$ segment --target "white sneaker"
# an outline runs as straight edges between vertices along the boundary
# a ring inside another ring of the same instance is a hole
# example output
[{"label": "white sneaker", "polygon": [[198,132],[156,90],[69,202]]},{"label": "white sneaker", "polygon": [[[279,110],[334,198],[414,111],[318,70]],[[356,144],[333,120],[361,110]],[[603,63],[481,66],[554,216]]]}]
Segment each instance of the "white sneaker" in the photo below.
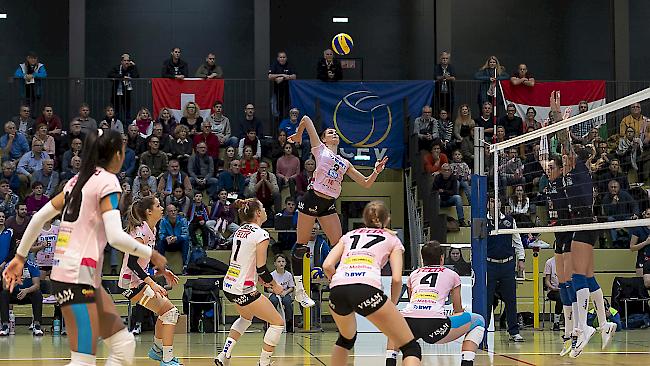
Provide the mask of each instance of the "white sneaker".
[{"label": "white sneaker", "polygon": [[131,332],[133,335],[137,335],[141,334],[142,330],[141,328],[141,324],[140,323],[136,323],[136,324],[132,330]]},{"label": "white sneaker", "polygon": [[33,325],[32,330],[33,336],[43,336],[44,333],[43,332],[40,326],[40,324],[35,324],[37,325]]},{"label": "white sneaker", "polygon": [[216,358],[214,360],[215,365],[218,366],[229,366],[230,362],[230,358],[227,358],[223,352],[220,352]]},{"label": "white sneaker", "polygon": [[577,358],[581,353],[591,338],[595,333],[596,329],[588,325],[584,330],[576,329],[577,340],[576,343],[575,348],[571,351],[570,356],[572,358]]},{"label": "white sneaker", "polygon": [[511,340],[509,341],[520,342],[525,342],[525,339],[519,334],[513,334],[515,335],[510,335],[509,339]]},{"label": "white sneaker", "polygon": [[314,300],[311,299],[306,293],[304,289],[303,289],[296,291],[295,298],[295,300],[299,302],[302,307],[307,308],[313,307],[315,304]]},{"label": "white sneaker", "polygon": [[602,349],[604,350],[608,345],[611,341],[613,336],[616,331],[617,327],[617,324],[612,322],[606,322],[600,327],[602,339]]},{"label": "white sneaker", "polygon": [[562,358],[563,357],[570,353],[572,349],[572,339],[570,338],[566,339],[565,339],[563,343],[563,348],[559,354]]}]

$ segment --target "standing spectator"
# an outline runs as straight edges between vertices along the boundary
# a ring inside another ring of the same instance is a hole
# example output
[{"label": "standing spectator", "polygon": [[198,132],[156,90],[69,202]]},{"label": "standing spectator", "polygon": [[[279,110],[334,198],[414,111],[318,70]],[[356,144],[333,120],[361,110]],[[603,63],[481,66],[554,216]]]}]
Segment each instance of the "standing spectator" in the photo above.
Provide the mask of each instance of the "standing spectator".
[{"label": "standing spectator", "polygon": [[43,184],[39,181],[34,181],[31,186],[32,190],[32,194],[26,197],[25,201],[28,214],[33,215],[44,206],[51,198],[44,194],[44,189]]},{"label": "standing spectator", "polygon": [[456,140],[453,134],[454,126],[454,122],[450,118],[449,114],[446,110],[442,109],[439,113],[439,118],[437,122],[438,129],[438,133],[442,146],[444,150],[447,154],[451,153],[456,146],[460,141]]},{"label": "standing spectator", "polygon": [[188,175],[180,170],[180,165],[177,159],[171,159],[168,164],[167,173],[161,175],[158,182],[157,191],[162,195],[163,201],[166,196],[172,194],[174,185],[182,185],[187,195],[191,194],[192,190],[192,185]]},{"label": "standing spectator", "polygon": [[17,172],[30,178],[31,180],[31,176],[35,171],[43,169],[42,168],[43,161],[49,159],[49,155],[43,151],[43,144],[39,140],[35,140],[32,143],[32,150],[24,154],[20,159],[17,165]]},{"label": "standing spectator", "polygon": [[62,171],[60,176],[61,182],[62,183],[64,183],[79,173],[82,161],[80,156],[73,156],[71,159],[70,166],[69,170],[63,171]]},{"label": "standing spectator", "polygon": [[430,151],[435,141],[439,140],[438,129],[438,121],[432,117],[432,108],[429,106],[424,106],[422,109],[421,115],[414,120],[414,133],[418,138],[418,151],[427,150],[425,151]]},{"label": "standing spectator", "polygon": [[454,136],[457,141],[462,141],[463,138],[469,135],[471,130],[475,127],[475,123],[471,116],[471,110],[468,104],[461,104],[458,110],[456,118],[454,122]]},{"label": "standing spectator", "polygon": [[99,123],[104,122],[108,123],[109,128],[118,132],[122,134],[125,132],[123,124],[121,120],[116,117],[114,108],[111,104],[105,107],[105,115],[104,119]]},{"label": "standing spectator", "polygon": [[[225,170],[220,174],[219,178],[220,188],[225,189],[230,193],[237,193],[238,197],[243,197],[244,193],[245,185],[245,178],[240,172],[240,161],[235,159],[231,161],[229,166],[229,170]],[[2,193],[1,189],[2,187],[0,183],[0,193]]]},{"label": "standing spectator", "polygon": [[244,177],[249,178],[253,174],[257,173],[259,166],[259,161],[254,157],[252,149],[250,146],[246,146],[243,151],[244,151],[243,156],[241,160],[241,172]]},{"label": "standing spectator", "polygon": [[563,311],[563,306],[560,297],[559,280],[557,274],[555,257],[551,257],[546,261],[544,269],[544,284],[547,291],[546,295],[549,301],[555,301],[555,305],[553,317],[553,331],[560,331],[560,318]]},{"label": "standing spectator", "polygon": [[87,133],[90,131],[96,132],[98,126],[97,122],[94,118],[90,117],[90,108],[88,104],[84,102],[80,105],[79,110],[79,116],[74,119],[81,123],[81,129],[82,133]]},{"label": "standing spectator", "polygon": [[53,159],[56,155],[56,146],[55,141],[53,137],[47,133],[47,126],[44,124],[38,124],[36,130],[36,132],[31,142],[38,141],[43,144],[43,150]]},{"label": "standing spectator", "polygon": [[113,81],[111,99],[111,103],[116,109],[117,114],[123,121],[127,121],[131,120],[131,94],[133,90],[133,84],[131,79],[140,77],[137,67],[134,61],[132,61],[129,54],[126,53],[121,55],[121,59],[120,64],[112,68],[108,74],[108,78],[114,79]]},{"label": "standing spectator", "polygon": [[[253,155],[257,160],[261,159],[261,143],[257,136],[255,129],[249,128],[246,132],[246,136],[239,141],[238,152],[238,157],[241,159],[243,156],[243,152],[245,147],[249,147],[252,149]],[[286,134],[285,137],[286,140]]]},{"label": "standing spectator", "polygon": [[56,138],[61,136],[62,128],[62,122],[59,116],[56,115],[53,110],[53,106],[49,104],[45,104],[42,108],[42,112],[40,116],[36,119],[35,124],[39,124],[43,123],[47,124],[48,128],[49,134]]},{"label": "standing spectator", "polygon": [[185,61],[181,59],[181,49],[178,47],[176,47],[171,50],[171,57],[164,61],[161,73],[161,77],[165,78],[169,78],[183,80],[189,73],[189,69],[188,65]]},{"label": "standing spectator", "polygon": [[238,139],[231,135],[231,126],[228,118],[223,113],[223,102],[216,100],[213,105],[212,113],[207,120],[211,125],[211,129],[212,133],[216,135],[219,140],[220,145],[229,146],[236,146]]},{"label": "standing spectator", "polygon": [[624,171],[628,171],[631,169],[635,171],[639,171],[639,165],[641,165],[640,157],[643,151],[643,143],[639,137],[635,137],[635,132],[633,127],[628,127],[624,136],[620,137],[618,146],[616,150],[616,154],[621,162],[621,166]]},{"label": "standing spectator", "polygon": [[257,136],[263,136],[263,127],[262,123],[255,115],[255,108],[252,103],[248,103],[245,107],[245,116],[243,120],[236,126],[235,132],[233,132],[233,136],[241,139],[245,137],[247,131],[251,128],[255,129]]},{"label": "standing spectator", "polygon": [[172,135],[178,123],[175,118],[167,107],[163,107],[159,112],[157,122],[162,124],[163,128],[163,133],[166,135]]},{"label": "standing spectator", "polygon": [[296,178],[296,188],[295,199],[299,199],[307,192],[308,188],[311,183],[313,179],[313,175],[316,168],[316,164],[314,158],[310,158],[304,161],[304,168],[300,174]]},{"label": "standing spectator", "polygon": [[464,192],[465,196],[470,203],[471,201],[471,171],[468,165],[463,161],[463,157],[461,151],[457,149],[453,151],[452,156],[452,162],[450,163],[450,167],[453,175],[458,179],[459,184],[459,188]]},{"label": "standing spectator", "polygon": [[43,194],[49,197],[54,197],[55,193],[57,190],[59,183],[59,173],[56,171],[54,171],[54,162],[52,159],[48,159],[43,162],[42,169],[34,172],[32,176],[32,182],[40,182],[43,186]]},{"label": "standing spectator", "polygon": [[290,104],[291,106],[289,91],[289,80],[296,80],[296,75],[293,69],[290,65],[285,51],[278,51],[276,60],[271,63],[268,73],[268,78],[273,84],[273,91],[271,103],[272,107],[272,114],[280,120],[286,117]]},{"label": "standing spectator", "polygon": [[150,191],[156,192],[157,188],[157,182],[155,177],[151,176],[150,168],[146,165],[140,165],[138,170],[138,174],[134,180],[133,184],[132,191],[134,197],[139,196],[139,192],[143,186],[147,186],[152,190]]},{"label": "standing spectator", "polygon": [[164,255],[168,251],[181,251],[182,255],[183,269],[183,274],[187,274],[187,268],[189,257],[189,247],[190,243],[188,221],[183,217],[179,217],[177,208],[173,205],[166,205],[166,215],[160,220],[158,235],[158,242],[156,248],[160,254]]},{"label": "standing spectator", "polygon": [[434,143],[431,149],[431,153],[428,153],[423,156],[424,170],[432,175],[438,174],[442,165],[448,163],[447,155],[441,152],[441,147],[439,143]]},{"label": "standing spectator", "polygon": [[276,254],[274,262],[275,269],[271,274],[274,280],[283,287],[283,292],[280,294],[270,293],[269,299],[277,309],[281,301],[284,309],[284,313],[283,315],[285,320],[287,332],[293,333],[293,299],[291,294],[294,291],[295,285],[292,273],[285,270],[288,260],[284,254]]},{"label": "standing spectator", "polygon": [[201,133],[194,135],[193,140],[193,146],[196,147],[200,143],[206,144],[207,148],[207,154],[213,158],[214,160],[218,160],[219,156],[219,150],[220,144],[219,140],[216,135],[211,132],[211,126],[210,122],[206,121],[201,123]]},{"label": "standing spectator", "polygon": [[65,152],[62,157],[61,162],[61,168],[63,171],[68,170],[71,160],[73,156],[81,156],[82,146],[82,140],[79,138],[74,138],[71,142],[70,149]]},{"label": "standing spectator", "polygon": [[523,64],[519,64],[518,69],[511,74],[510,80],[511,84],[516,86],[521,85],[529,87],[533,87],[535,84],[535,79],[533,75],[527,70],[527,65],[522,63]]},{"label": "standing spectator", "polygon": [[[595,127],[595,122],[592,118],[583,122],[572,125],[569,129],[571,136],[572,140],[584,143],[585,139],[589,133]],[[579,102],[578,107],[578,114],[581,114],[587,112],[589,107],[587,102],[583,100]],[[624,135],[624,133],[621,134]]]},{"label": "standing spectator", "polygon": [[204,63],[197,69],[195,73],[195,77],[207,79],[219,79],[223,78],[223,72],[221,66],[216,64],[216,55],[213,53],[209,53],[206,58]]},{"label": "standing spectator", "polygon": [[[201,192],[194,192],[194,198],[186,215],[189,225],[189,229],[190,239],[193,246],[207,249],[209,236],[209,231],[206,223],[209,218],[207,206],[203,202],[203,196]],[[201,232],[202,242],[199,242],[197,235],[198,230]]]},{"label": "standing spectator", "polygon": [[0,212],[4,212],[5,218],[13,216],[16,214],[16,207],[18,204],[19,198],[9,187],[8,181],[4,179],[0,179]]},{"label": "standing spectator", "polygon": [[499,118],[497,122],[498,126],[504,126],[506,134],[507,139],[518,136],[523,134],[523,122],[521,118],[516,115],[517,111],[515,105],[512,103],[508,103],[506,110],[506,115]]},{"label": "standing spectator", "polygon": [[28,139],[34,135],[33,129],[35,125],[35,121],[31,116],[31,107],[25,104],[20,107],[19,111],[19,115],[12,117],[11,121],[15,123],[18,132],[24,134]]},{"label": "standing spectator", "polygon": [[140,163],[148,166],[151,171],[151,175],[155,177],[159,177],[164,171],[168,165],[168,160],[167,155],[163,152],[159,150],[160,140],[156,137],[152,137],[149,141],[149,150],[148,150],[140,155]]},{"label": "standing spectator", "polygon": [[475,125],[484,128],[484,137],[486,141],[493,141],[494,127],[493,107],[491,102],[486,102],[482,103],[481,110],[481,115],[475,119]]},{"label": "standing spectator", "polygon": [[[608,221],[619,221],[633,219],[637,219],[639,216],[639,208],[637,203],[631,195],[626,190],[621,190],[619,182],[615,180],[611,180],[608,184],[608,192],[603,196],[602,203],[603,211]],[[609,229],[613,243],[617,241],[619,236],[619,233],[617,229]]]},{"label": "standing spectator", "polygon": [[0,137],[0,149],[2,149],[2,160],[5,161],[9,160],[14,161],[19,159],[29,151],[29,145],[26,137],[22,134],[17,132],[15,123],[10,121],[5,123],[4,128],[5,134]]},{"label": "standing spectator", "polygon": [[26,61],[20,64],[16,70],[14,76],[16,78],[24,80],[24,88],[21,88],[21,96],[26,104],[34,109],[36,100],[41,98],[42,93],[42,80],[48,76],[44,64],[38,62],[38,56],[33,52],[29,52],[26,57]]},{"label": "standing spectator", "polygon": [[[297,128],[299,123],[299,119],[300,111],[296,108],[292,108],[289,112],[289,117],[282,120],[279,126],[279,130],[285,132],[286,136],[290,136],[296,133]],[[311,152],[311,145],[306,131],[304,131],[302,139],[300,143],[296,143],[295,146],[301,149],[301,156],[304,161],[310,156]]]},{"label": "standing spectator", "polygon": [[334,52],[330,49],[326,49],[323,53],[323,58],[320,59],[317,65],[317,79],[325,82],[329,82],[338,81],[342,79],[342,68],[341,64],[339,60],[334,58]]},{"label": "standing spectator", "polygon": [[15,216],[8,217],[5,221],[5,226],[13,231],[13,240],[16,241],[16,245],[19,245],[22,239],[28,225],[31,219],[31,215],[28,213],[28,209],[26,203],[21,202],[16,205],[16,212]]},{"label": "standing spectator", "polygon": [[248,197],[256,197],[269,212],[278,212],[280,205],[280,196],[277,178],[268,168],[268,163],[262,161],[259,165],[259,170],[255,173],[250,175],[250,179],[245,194]]},{"label": "standing spectator", "polygon": [[186,213],[189,209],[191,204],[191,200],[185,193],[183,186],[179,184],[175,184],[173,188],[173,193],[165,197],[164,202],[165,206],[172,204],[177,208],[179,216],[184,217]]},{"label": "standing spectator", "polygon": [[148,109],[144,107],[141,107],[138,112],[135,120],[130,124],[137,126],[139,132],[141,137],[145,139],[149,137],[153,132],[153,127],[154,123],[153,122],[152,117]]},{"label": "standing spectator", "polygon": [[437,110],[442,110],[453,111],[454,93],[454,82],[456,79],[456,74],[454,69],[450,62],[451,53],[447,51],[441,51],[439,58],[440,62],[436,65],[434,73],[436,90],[434,97],[434,108]]},{"label": "standing spectator", "polygon": [[188,160],[192,153],[193,149],[193,142],[188,139],[189,128],[184,125],[177,125],[174,132],[173,137],[170,141],[169,158],[177,159],[185,169],[182,170],[187,170],[187,164]]},{"label": "standing spectator", "polygon": [[497,105],[503,103],[502,95],[500,91],[500,86],[496,84],[501,80],[507,80],[508,76],[505,71],[505,67],[501,65],[496,56],[489,56],[485,63],[474,76],[474,78],[481,81],[478,98],[479,107],[483,107],[485,102],[490,102],[491,104],[496,96]]},{"label": "standing spectator", "polygon": [[180,124],[188,127],[190,136],[200,133],[200,129],[203,122],[203,118],[200,114],[200,108],[196,102],[192,101],[185,104],[183,111],[183,116],[180,121]]},{"label": "standing spectator", "polygon": [[630,107],[631,114],[623,118],[620,123],[620,127],[619,132],[620,136],[625,136],[627,129],[628,128],[632,127],[635,133],[634,137],[639,137],[644,141],[650,134],[650,123],[647,123],[647,118],[641,114],[641,106],[639,102],[633,103]]},{"label": "standing spectator", "polygon": [[188,169],[191,185],[194,189],[199,191],[206,190],[210,198],[214,198],[219,186],[219,181],[214,175],[214,163],[213,158],[207,155],[207,145],[202,142],[197,144],[195,153],[189,158]]},{"label": "standing spectator", "polygon": [[290,193],[291,197],[295,197],[295,179],[300,173],[300,160],[294,154],[294,147],[289,143],[285,143],[283,151],[284,151],[284,155],[277,159],[276,164],[276,174],[280,188],[287,186],[290,188]]},{"label": "standing spectator", "polygon": [[40,287],[40,279],[41,273],[37,265],[29,259],[25,264],[21,281],[11,292],[3,286],[0,289],[0,318],[2,325],[0,332],[0,336],[5,336],[9,334],[9,312],[10,304],[31,304],[33,317],[32,328],[32,332],[33,336],[43,336],[43,332],[41,328],[43,300],[43,296]]},{"label": "standing spectator", "polygon": [[432,191],[438,193],[440,197],[440,207],[455,207],[459,224],[461,226],[466,226],[464,219],[464,214],[462,200],[459,194],[459,186],[457,178],[452,174],[451,169],[448,163],[441,165],[440,174],[437,174],[433,179],[433,184]]}]

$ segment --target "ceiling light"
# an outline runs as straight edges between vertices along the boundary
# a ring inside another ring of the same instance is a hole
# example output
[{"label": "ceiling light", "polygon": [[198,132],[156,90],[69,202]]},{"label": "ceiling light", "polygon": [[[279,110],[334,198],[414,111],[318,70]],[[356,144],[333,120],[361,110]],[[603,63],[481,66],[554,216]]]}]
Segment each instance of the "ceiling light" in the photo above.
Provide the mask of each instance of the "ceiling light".
[{"label": "ceiling light", "polygon": [[348,18],[346,17],[333,17],[332,20],[333,23],[348,23]]}]

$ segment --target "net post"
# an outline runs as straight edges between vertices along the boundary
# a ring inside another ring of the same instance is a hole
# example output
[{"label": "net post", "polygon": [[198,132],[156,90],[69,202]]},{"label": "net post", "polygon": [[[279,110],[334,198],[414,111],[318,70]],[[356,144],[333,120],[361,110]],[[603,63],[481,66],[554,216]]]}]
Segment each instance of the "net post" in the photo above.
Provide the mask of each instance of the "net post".
[{"label": "net post", "polygon": [[[311,297],[311,277],[310,254],[306,252],[303,257],[303,284],[306,294]],[[303,310],[303,330],[307,332],[311,330],[311,308],[305,307]],[[321,306],[318,303],[317,306]]]},{"label": "net post", "polygon": [[[485,201],[487,196],[487,178],[484,167],[484,128],[480,127],[475,127],[474,132],[474,169],[472,177],[471,190],[471,215],[472,219],[471,232],[471,254],[472,258],[471,262],[474,275],[474,281],[472,289],[472,311],[481,315],[489,322],[487,302],[487,205]],[[486,348],[487,332],[485,333],[481,348]]]},{"label": "net post", "polygon": [[[494,220],[494,229],[498,234],[499,226],[499,215],[500,211],[499,209],[501,206],[499,191],[499,177],[498,173],[499,167],[498,150],[495,149],[493,153],[493,167],[494,171],[493,175],[494,185],[494,198],[496,203],[494,206],[494,212],[491,213]],[[496,128],[495,131],[496,134]]]},{"label": "net post", "polygon": [[539,293],[539,284],[540,280],[539,271],[539,247],[533,247],[533,286],[534,290],[533,299],[533,317],[534,323],[533,325],[535,329],[540,329],[540,315],[539,311],[540,307]]}]

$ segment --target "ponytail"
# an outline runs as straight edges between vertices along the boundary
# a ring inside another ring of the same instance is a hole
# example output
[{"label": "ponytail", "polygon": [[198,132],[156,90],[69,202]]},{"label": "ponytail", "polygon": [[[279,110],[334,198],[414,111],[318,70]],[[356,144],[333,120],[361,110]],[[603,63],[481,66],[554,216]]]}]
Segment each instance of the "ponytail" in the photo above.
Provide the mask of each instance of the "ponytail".
[{"label": "ponytail", "polygon": [[389,214],[388,210],[385,205],[382,201],[370,201],[365,207],[363,213],[363,217],[364,223],[366,227],[377,228],[384,228],[388,223],[389,218]]},{"label": "ponytail", "polygon": [[259,200],[255,198],[249,198],[247,199],[239,199],[235,200],[234,204],[235,208],[237,208],[240,221],[245,222],[252,222],[254,218],[257,211],[261,210],[263,206]]},{"label": "ponytail", "polygon": [[135,200],[128,209],[127,213],[126,232],[131,233],[145,222],[147,218],[147,213],[146,211],[153,208],[156,198],[152,196],[148,196],[143,198]]}]

